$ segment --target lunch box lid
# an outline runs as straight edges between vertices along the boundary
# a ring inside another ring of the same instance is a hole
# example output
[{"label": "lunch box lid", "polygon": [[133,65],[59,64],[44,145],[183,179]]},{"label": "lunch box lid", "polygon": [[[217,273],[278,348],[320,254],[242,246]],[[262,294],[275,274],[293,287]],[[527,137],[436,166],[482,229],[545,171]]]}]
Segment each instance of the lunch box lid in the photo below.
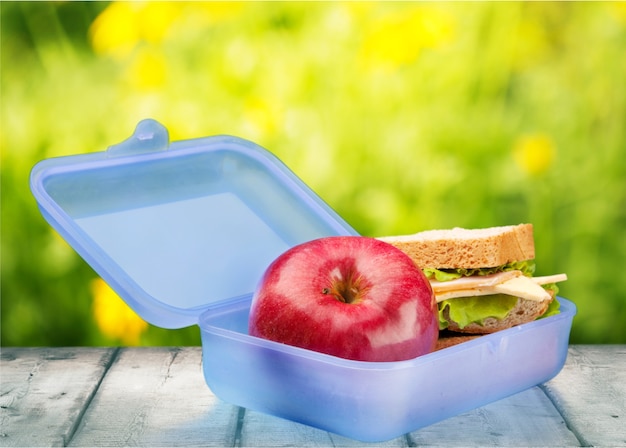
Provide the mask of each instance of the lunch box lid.
[{"label": "lunch box lid", "polygon": [[324,236],[358,234],[346,222],[275,156],[255,143],[236,137],[223,135],[170,142],[168,130],[155,120],[147,119],[139,122],[131,137],[100,152],[46,159],[36,164],[31,173],[30,187],[44,218],[143,319],[162,328],[180,328],[198,323],[199,316],[211,305],[228,302],[252,294],[268,265],[285,250],[298,244]]}]

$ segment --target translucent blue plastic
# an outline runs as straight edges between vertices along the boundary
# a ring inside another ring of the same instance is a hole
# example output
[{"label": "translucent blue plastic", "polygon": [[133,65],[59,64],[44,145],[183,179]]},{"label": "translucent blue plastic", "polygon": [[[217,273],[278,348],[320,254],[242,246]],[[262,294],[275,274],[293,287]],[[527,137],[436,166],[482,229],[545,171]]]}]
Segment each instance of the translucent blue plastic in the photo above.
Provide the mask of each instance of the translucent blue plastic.
[{"label": "translucent blue plastic", "polygon": [[380,363],[352,361],[249,336],[247,326],[250,298],[243,298],[227,305],[212,307],[202,316],[200,322],[203,350],[203,366],[206,382],[217,396],[230,403],[309,425],[365,442],[385,441],[519,392],[551,379],[561,370],[566,360],[570,329],[576,309],[572,302],[560,297],[561,314],[488,335],[411,360]]},{"label": "translucent blue plastic", "polygon": [[289,247],[318,237],[357,233],[278,159],[254,143],[227,135],[170,143],[167,130],[154,120],[141,121],[130,138],[101,152],[45,160],[34,166],[30,186],[44,217],[143,319],[163,328],[177,328],[196,324],[200,326],[203,348],[203,368],[206,382],[217,396],[228,402],[368,442],[390,439],[547,381],[559,372],[565,361],[575,305],[561,297],[561,314],[483,337],[412,360],[389,363],[371,363],[352,361],[252,337],[247,334],[248,314],[253,291],[269,263]]},{"label": "translucent blue plastic", "polygon": [[164,328],[179,328],[197,323],[199,316],[208,304],[229,300],[251,293],[269,263],[288,248],[311,239],[333,235],[355,235],[355,231],[271,153],[249,141],[229,136],[220,136],[169,143],[166,129],[152,119],[140,122],[131,138],[103,152],[45,160],[34,166],[31,177],[31,188],[45,218],[120,295],[136,312],[149,322]]}]

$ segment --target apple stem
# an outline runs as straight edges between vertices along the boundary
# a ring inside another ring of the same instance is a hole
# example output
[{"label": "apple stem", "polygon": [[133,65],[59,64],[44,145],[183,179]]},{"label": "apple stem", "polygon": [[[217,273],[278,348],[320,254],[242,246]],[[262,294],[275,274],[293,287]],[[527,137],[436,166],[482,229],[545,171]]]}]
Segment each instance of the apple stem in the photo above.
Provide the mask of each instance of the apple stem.
[{"label": "apple stem", "polygon": [[346,282],[339,279],[334,279],[331,289],[326,287],[321,290],[324,295],[331,294],[340,302],[350,304],[359,301],[359,294],[360,290],[359,285],[359,279],[354,279],[351,274]]}]

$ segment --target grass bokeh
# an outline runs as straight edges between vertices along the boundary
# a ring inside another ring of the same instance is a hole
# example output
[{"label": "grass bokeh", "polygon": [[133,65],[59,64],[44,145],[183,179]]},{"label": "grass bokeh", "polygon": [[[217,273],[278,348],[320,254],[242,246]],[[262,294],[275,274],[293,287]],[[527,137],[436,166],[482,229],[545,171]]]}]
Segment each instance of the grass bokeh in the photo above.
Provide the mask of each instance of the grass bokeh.
[{"label": "grass bokeh", "polygon": [[99,151],[126,138],[142,118],[155,118],[169,128],[172,141],[226,133],[249,139],[272,151],[363,235],[376,236],[410,233],[432,228],[483,227],[530,222],[535,226],[537,274],[568,273],[559,293],[575,302],[578,308],[571,336],[572,343],[626,343],[626,278],[621,274],[626,252],[626,4],[618,2],[223,2],[1,2],[1,67],[2,271],[2,345],[199,345],[198,329],[162,330],[138,321],[80,258],[44,221],[27,186],[31,167],[43,158]]}]

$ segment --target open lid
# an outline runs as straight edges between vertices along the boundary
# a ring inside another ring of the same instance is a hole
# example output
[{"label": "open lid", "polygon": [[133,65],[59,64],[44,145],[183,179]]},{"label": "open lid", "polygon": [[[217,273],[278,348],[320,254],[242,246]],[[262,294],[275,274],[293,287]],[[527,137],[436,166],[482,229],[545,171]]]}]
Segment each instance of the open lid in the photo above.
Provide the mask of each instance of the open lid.
[{"label": "open lid", "polygon": [[168,131],[156,121],[148,119],[140,122],[131,138],[102,152],[48,159],[38,163],[31,172],[31,189],[44,217],[121,297],[146,321],[164,328],[179,328],[197,323],[199,315],[211,304],[228,301],[252,293],[266,268],[276,257],[290,247],[319,237],[335,235],[356,235],[355,231],[278,159],[256,144],[231,136],[217,136],[169,143]]}]

